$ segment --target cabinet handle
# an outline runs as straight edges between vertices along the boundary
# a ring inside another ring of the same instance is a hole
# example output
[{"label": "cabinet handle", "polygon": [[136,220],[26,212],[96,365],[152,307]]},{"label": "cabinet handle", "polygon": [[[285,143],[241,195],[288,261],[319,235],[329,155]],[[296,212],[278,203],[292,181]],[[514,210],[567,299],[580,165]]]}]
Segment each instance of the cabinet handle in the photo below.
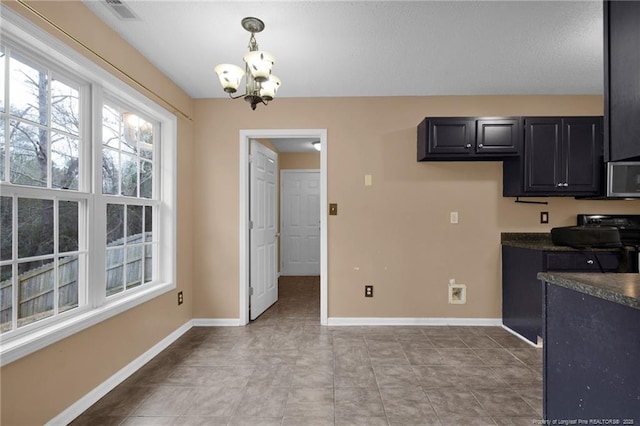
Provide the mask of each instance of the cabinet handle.
[{"label": "cabinet handle", "polygon": [[564,186],[563,185],[562,183],[559,183],[555,186],[560,187]]},{"label": "cabinet handle", "polygon": [[591,265],[595,262],[593,260],[589,259],[588,261],[587,259],[587,264]]},{"label": "cabinet handle", "polygon": [[481,148],[483,147],[483,144],[479,144],[478,147]]},{"label": "cabinet handle", "polygon": [[564,182],[562,186],[564,187],[568,187],[568,183],[565,182],[565,184]]},{"label": "cabinet handle", "polygon": [[466,147],[467,148],[471,148],[471,144],[467,144]]}]

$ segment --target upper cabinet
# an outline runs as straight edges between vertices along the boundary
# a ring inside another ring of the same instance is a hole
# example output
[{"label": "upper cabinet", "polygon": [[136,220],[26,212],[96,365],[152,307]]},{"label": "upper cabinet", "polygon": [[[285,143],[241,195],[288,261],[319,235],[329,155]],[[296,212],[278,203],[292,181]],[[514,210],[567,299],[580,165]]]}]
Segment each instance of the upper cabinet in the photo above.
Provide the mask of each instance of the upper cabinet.
[{"label": "upper cabinet", "polygon": [[640,160],[640,1],[605,1],[604,6],[605,102],[605,161]]},{"label": "upper cabinet", "polygon": [[519,156],[521,148],[521,121],[519,117],[447,117],[443,118],[427,118],[418,125],[418,161],[459,160],[498,160],[508,157]]},{"label": "upper cabinet", "polygon": [[503,196],[597,196],[601,193],[602,159],[602,117],[532,117],[524,119],[524,153],[523,157],[503,162]]}]

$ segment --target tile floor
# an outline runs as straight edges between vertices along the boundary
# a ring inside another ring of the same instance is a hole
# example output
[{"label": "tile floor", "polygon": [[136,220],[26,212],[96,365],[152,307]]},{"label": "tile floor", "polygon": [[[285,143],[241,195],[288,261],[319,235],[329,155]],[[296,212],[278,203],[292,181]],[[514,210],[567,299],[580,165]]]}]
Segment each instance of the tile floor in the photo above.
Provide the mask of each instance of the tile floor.
[{"label": "tile floor", "polygon": [[284,426],[359,425],[530,425],[542,415],[542,350],[533,348],[498,327],[323,327],[319,325],[319,282],[317,278],[282,278],[279,301],[248,327],[193,328],[168,348],[77,418],[71,425],[280,425]]}]

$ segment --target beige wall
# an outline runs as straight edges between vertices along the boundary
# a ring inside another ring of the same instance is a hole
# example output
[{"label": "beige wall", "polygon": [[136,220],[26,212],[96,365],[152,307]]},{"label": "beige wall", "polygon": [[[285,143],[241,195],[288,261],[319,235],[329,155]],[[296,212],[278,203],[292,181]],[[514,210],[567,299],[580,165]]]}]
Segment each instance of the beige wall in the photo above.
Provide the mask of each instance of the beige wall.
[{"label": "beige wall", "polygon": [[[191,318],[238,318],[238,133],[240,129],[289,128],[326,128],[328,132],[329,201],[339,203],[339,216],[329,218],[329,316],[416,317],[498,317],[500,313],[500,272],[499,245],[500,231],[548,231],[550,227],[574,223],[576,212],[637,212],[638,202],[598,202],[551,197],[549,206],[521,205],[501,197],[501,163],[416,163],[416,126],[425,116],[490,115],[582,115],[603,113],[600,96],[568,97],[439,97],[280,99],[252,113],[245,102],[226,100],[192,100],[78,2],[30,2],[46,16],[169,101],[195,121],[178,116],[178,289],[185,292],[185,303],[178,308],[174,291],[1,368],[1,425],[44,424]],[[446,304],[446,288],[449,277],[468,285],[468,304],[454,306]],[[48,30],[47,25],[15,2],[2,2]],[[361,297],[364,283],[376,286],[373,300]],[[538,225],[539,210],[550,211],[550,225]],[[448,225],[448,212],[454,210],[460,213],[460,224]],[[373,187],[363,187],[363,174],[373,174]],[[67,38],[51,30],[65,42]]]},{"label": "beige wall", "polygon": [[284,152],[279,154],[279,167],[281,170],[310,169],[320,169],[320,152]]},{"label": "beige wall", "polygon": [[[587,201],[570,198],[548,198],[549,206],[514,204],[514,198],[502,198],[502,166],[500,162],[454,162],[420,163],[416,162],[416,126],[425,116],[602,115],[602,96],[453,96],[439,97],[279,99],[252,112],[244,102],[224,100],[195,100],[195,193],[194,220],[199,236],[195,241],[195,317],[238,318],[238,134],[241,129],[326,128],[328,133],[328,200],[339,204],[339,215],[329,217],[329,290],[329,317],[448,317],[497,318],[501,316],[500,232],[547,232],[551,227],[574,224],[577,212],[638,212],[639,201]],[[447,304],[447,285],[450,278],[467,285],[467,305]],[[375,298],[363,298],[364,284],[375,285]],[[460,223],[454,226],[448,223],[450,211],[459,211]],[[550,211],[549,225],[538,224],[541,210]],[[373,187],[364,187],[364,174],[373,175]]]},{"label": "beige wall", "polygon": [[[192,208],[193,204],[192,164],[193,160],[193,122],[178,115],[178,172],[177,289],[164,295],[5,366],[1,370],[1,410],[0,425],[38,425],[47,422],[192,318],[193,238]],[[48,2],[29,3],[42,13],[168,100],[188,115],[192,114],[192,100],[124,41],[110,30],[79,2]],[[49,31],[49,26],[15,2],[3,2],[3,8],[6,4]],[[176,291],[184,291],[185,303],[178,308],[176,301]],[[53,29],[55,36],[61,35]]]}]

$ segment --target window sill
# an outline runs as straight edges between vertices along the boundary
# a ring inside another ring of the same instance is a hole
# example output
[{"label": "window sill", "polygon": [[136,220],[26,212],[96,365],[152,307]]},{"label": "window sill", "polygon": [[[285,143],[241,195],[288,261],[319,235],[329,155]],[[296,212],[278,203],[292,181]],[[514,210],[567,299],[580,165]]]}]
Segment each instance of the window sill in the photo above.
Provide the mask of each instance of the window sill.
[{"label": "window sill", "polygon": [[137,306],[176,288],[175,283],[161,283],[125,297],[119,298],[95,309],[84,312],[67,319],[42,328],[23,336],[17,337],[6,343],[0,338],[0,367],[1,367],[46,347],[74,334]]}]

